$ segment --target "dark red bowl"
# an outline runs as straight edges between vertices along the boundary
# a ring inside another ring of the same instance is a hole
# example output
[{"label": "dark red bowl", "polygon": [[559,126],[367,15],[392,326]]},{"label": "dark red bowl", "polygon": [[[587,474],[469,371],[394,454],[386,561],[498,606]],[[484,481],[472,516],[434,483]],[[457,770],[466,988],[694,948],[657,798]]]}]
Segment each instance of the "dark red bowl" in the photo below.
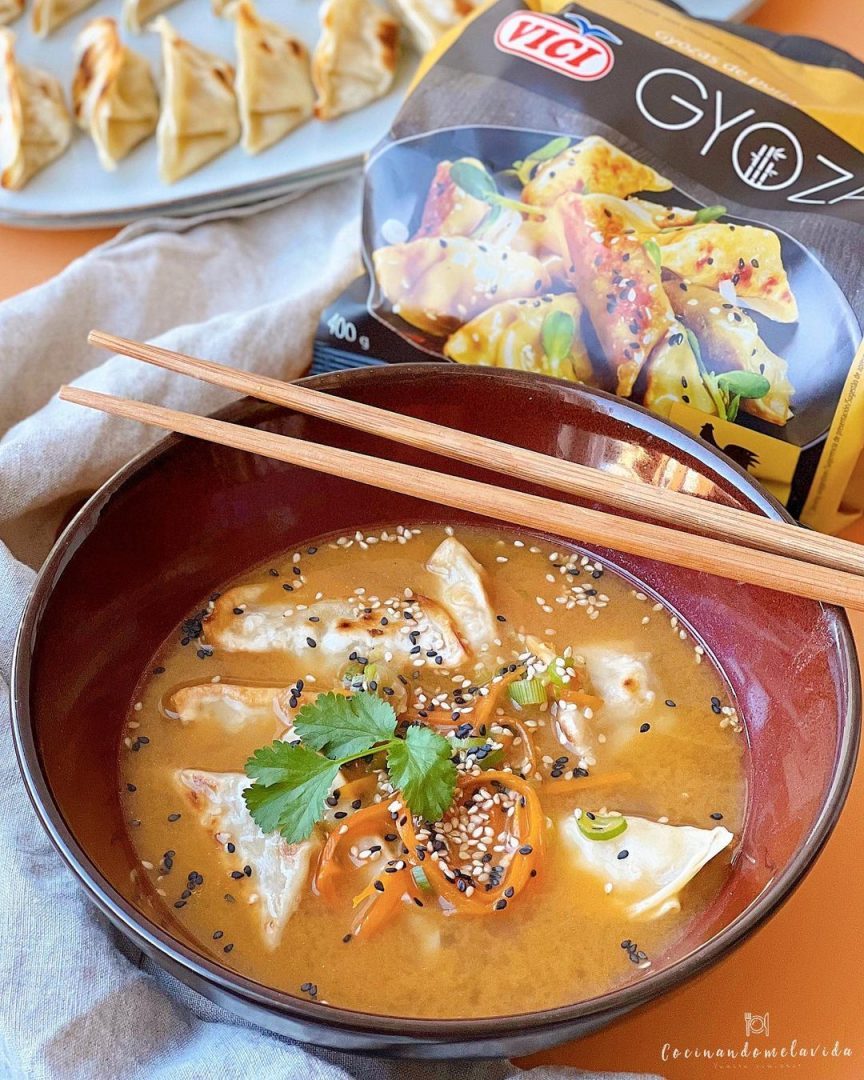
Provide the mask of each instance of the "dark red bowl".
[{"label": "dark red bowl", "polygon": [[[527,1053],[585,1034],[681,983],[738,945],[788,896],[815,858],[838,817],[850,783],[859,738],[861,679],[846,615],[838,609],[617,553],[597,552],[663,594],[696,632],[726,671],[748,724],[752,770],[746,828],[733,871],[719,897],[647,976],[614,992],[552,1010],[473,1020],[420,1020],[365,1014],[298,999],[241,977],[198,952],[177,928],[137,909],[128,898],[133,855],[125,840],[118,795],[117,752],[121,725],[143,664],[184,615],[215,587],[249,567],[313,535],[412,520],[471,520],[395,492],[383,492],[187,438],[170,437],[125,467],[92,498],[65,531],[40,573],[21,625],[12,674],[15,744],[27,789],[47,832],[93,902],[143,951],[190,986],[239,1015],[285,1035],[333,1047],[408,1056],[447,1057]],[[783,510],[735,466],[698,441],[635,406],[555,380],[486,369],[409,365],[348,371],[306,381],[315,388],[515,443],[782,520]],[[247,399],[221,414],[234,422],[432,467],[443,463],[430,455]],[[480,469],[450,463],[453,472],[495,482],[499,478]],[[550,495],[514,477],[512,484]]]}]

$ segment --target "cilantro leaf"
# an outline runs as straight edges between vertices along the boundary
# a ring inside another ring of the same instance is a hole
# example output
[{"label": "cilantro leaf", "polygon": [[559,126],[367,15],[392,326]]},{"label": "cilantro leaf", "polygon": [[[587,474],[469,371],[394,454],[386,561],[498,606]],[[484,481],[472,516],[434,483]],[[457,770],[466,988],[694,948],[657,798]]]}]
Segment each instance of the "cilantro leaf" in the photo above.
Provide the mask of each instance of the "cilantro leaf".
[{"label": "cilantro leaf", "polygon": [[364,692],[348,696],[331,693],[321,695],[312,703],[305,705],[299,710],[294,723],[295,730],[304,744],[333,758],[355,757],[366,753],[377,743],[392,739],[396,728],[396,713],[391,705],[373,693]]},{"label": "cilantro leaf", "polygon": [[316,822],[322,817],[324,801],[338,773],[339,765],[307,748],[277,741],[270,746],[261,748],[246,762],[245,772],[255,782],[243,791],[243,797],[250,814],[261,830],[266,833],[277,831],[290,843],[297,843],[308,838]]},{"label": "cilantro leaf", "polygon": [[437,821],[445,814],[453,799],[457,773],[451,758],[453,748],[451,742],[428,727],[413,725],[406,730],[405,739],[393,741],[388,750],[387,765],[393,786],[401,791],[411,811],[429,821]]}]

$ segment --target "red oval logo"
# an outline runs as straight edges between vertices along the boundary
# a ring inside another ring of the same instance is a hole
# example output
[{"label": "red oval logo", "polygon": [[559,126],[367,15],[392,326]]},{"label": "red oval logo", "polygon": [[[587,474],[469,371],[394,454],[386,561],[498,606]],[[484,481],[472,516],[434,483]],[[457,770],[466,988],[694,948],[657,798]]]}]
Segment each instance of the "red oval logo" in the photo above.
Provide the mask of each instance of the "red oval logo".
[{"label": "red oval logo", "polygon": [[603,40],[580,32],[577,28],[552,16],[535,12],[525,11],[511,13],[503,19],[496,29],[494,41],[500,51],[520,57],[580,81],[595,81],[605,76],[613,67],[614,55],[610,46]]}]

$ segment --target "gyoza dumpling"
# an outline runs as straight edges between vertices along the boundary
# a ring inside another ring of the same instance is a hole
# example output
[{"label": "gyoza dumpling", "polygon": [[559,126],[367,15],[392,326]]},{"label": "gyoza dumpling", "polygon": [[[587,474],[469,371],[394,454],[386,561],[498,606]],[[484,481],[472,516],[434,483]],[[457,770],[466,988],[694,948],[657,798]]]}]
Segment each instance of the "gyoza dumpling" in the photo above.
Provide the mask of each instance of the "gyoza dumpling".
[{"label": "gyoza dumpling", "polygon": [[[413,238],[428,237],[470,236],[486,218],[491,208],[489,204],[472,196],[456,184],[450,173],[455,162],[444,160],[439,163],[427,194],[420,225]],[[463,158],[458,160],[483,170],[482,162],[472,158]]]},{"label": "gyoza dumpling", "polygon": [[410,31],[417,49],[422,53],[429,52],[446,31],[457,24],[478,5],[470,0],[394,0],[396,11],[402,18]]},{"label": "gyoza dumpling", "polygon": [[174,5],[179,0],[124,0],[123,7],[123,19],[126,26],[134,32],[138,33],[161,12]]},{"label": "gyoza dumpling", "polygon": [[17,65],[14,52],[14,36],[11,31],[0,29],[0,186],[10,190],[20,190],[37,171],[64,153],[71,139],[72,125],[60,84],[53,76],[39,70]]},{"label": "gyoza dumpling", "polygon": [[616,394],[628,398],[648,356],[674,323],[674,314],[662,285],[660,269],[638,236],[623,232],[620,219],[609,215],[604,196],[575,196],[564,199],[560,207],[570,258],[567,276],[588,313],[606,359],[617,380]]},{"label": "gyoza dumpling", "polygon": [[218,724],[231,732],[238,731],[249,725],[267,721],[289,726],[292,721],[283,708],[283,697],[286,688],[253,686],[221,682],[217,683],[209,682],[183,687],[173,693],[167,703],[167,714],[177,718],[183,724],[206,722]]},{"label": "gyoza dumpling", "polygon": [[[571,381],[595,384],[591,363],[582,337],[580,324],[582,307],[575,292],[557,295],[546,295],[530,300],[525,299],[507,300],[492,306],[459,329],[448,339],[443,351],[450,359],[463,364],[476,364],[538,372]],[[563,326],[572,331],[567,348],[560,343],[566,338],[545,332],[552,326],[557,332]]]},{"label": "gyoza dumpling", "polygon": [[33,30],[38,36],[43,37],[66,22],[75,15],[83,11],[92,5],[96,0],[34,0],[32,11],[31,20]]},{"label": "gyoza dumpling", "polygon": [[467,658],[449,615],[440,605],[424,597],[400,601],[402,619],[390,619],[385,627],[381,625],[382,610],[367,613],[362,605],[348,600],[317,601],[300,610],[292,609],[286,615],[285,600],[278,602],[268,599],[267,587],[251,585],[232,588],[220,596],[204,625],[205,641],[229,651],[248,652],[286,652],[301,656],[315,648],[315,658],[332,659],[337,666],[344,664],[352,652],[377,660],[386,652],[392,653],[394,663],[404,663],[414,659],[413,649],[418,645],[424,657],[429,650],[442,657],[441,663],[448,668],[459,667]]},{"label": "gyoza dumpling", "polygon": [[362,107],[385,94],[392,84],[399,55],[399,23],[370,0],[325,0],[320,9],[321,34],[312,57],[312,78],[317,94],[315,113],[319,119],[331,119]]},{"label": "gyoza dumpling", "polygon": [[449,536],[434,551],[427,562],[426,569],[440,580],[436,594],[438,600],[451,617],[462,642],[467,644],[476,655],[486,651],[497,636],[496,620],[488,596],[488,577],[485,570],[459,541]]},{"label": "gyoza dumpling", "polygon": [[15,20],[23,13],[25,6],[25,0],[0,0],[0,25],[8,24]]},{"label": "gyoza dumpling", "polygon": [[93,20],[79,35],[76,45],[78,65],[72,87],[73,108],[78,125],[94,139],[102,166],[110,170],[137,145],[152,134],[156,127],[159,113],[158,95],[148,61],[122,43],[114,20],[103,16]]},{"label": "gyoza dumpling", "polygon": [[230,854],[225,850],[224,860],[233,869],[242,869],[245,864],[252,868],[264,942],[271,949],[278,945],[285,925],[296,909],[308,877],[311,857],[320,844],[314,839],[290,845],[277,833],[263,834],[246,809],[242,791],[252,783],[243,773],[216,773],[184,768],[176,773],[176,784],[198,815],[201,824],[224,850],[229,842],[236,849]]},{"label": "gyoza dumpling", "polygon": [[772,230],[759,227],[713,222],[707,224],[660,232],[654,239],[660,248],[663,267],[692,283],[716,289],[722,282],[730,281],[738,297],[745,298],[747,306],[779,322],[795,322],[798,317],[798,308],[783,265],[779,238]]},{"label": "gyoza dumpling", "polygon": [[638,212],[642,218],[650,221],[656,230],[675,228],[699,223],[699,215],[711,211],[714,217],[726,211],[721,207],[687,209],[678,207],[672,207],[632,196],[626,199],[628,205]]},{"label": "gyoza dumpling", "polygon": [[448,334],[496,302],[515,297],[536,297],[546,292],[550,284],[547,270],[539,260],[529,254],[485,244],[470,238],[454,236],[448,239],[427,237],[378,249],[372,255],[378,282],[395,313],[414,326],[440,336]]},{"label": "gyoza dumpling", "polygon": [[585,661],[589,678],[595,694],[603,700],[603,719],[630,719],[650,708],[656,700],[656,696],[646,654],[634,654],[623,649],[606,646],[579,648]]},{"label": "gyoza dumpling", "polygon": [[648,362],[646,386],[642,404],[659,415],[668,418],[673,405],[678,401],[712,415],[716,415],[716,405],[706,388],[690,343],[681,324],[677,322],[671,326],[666,335],[655,347]]},{"label": "gyoza dumpling", "polygon": [[579,817],[585,810],[577,810],[561,824],[564,838],[571,844],[579,866],[605,883],[611,884],[610,902],[624,905],[627,918],[646,920],[659,918],[666,913],[680,909],[679,893],[711,859],[730,845],[734,838],[732,833],[720,826],[711,829],[665,824],[638,817],[626,816],[626,830],[611,838],[597,839],[585,836],[579,826]]},{"label": "gyoza dumpling", "polygon": [[641,191],[663,191],[672,188],[671,182],[600,136],[593,135],[585,138],[548,160],[541,162],[522,192],[522,201],[538,206],[550,206],[562,195],[569,193],[604,193],[623,197]]},{"label": "gyoza dumpling", "polygon": [[314,92],[311,81],[308,52],[301,42],[276,24],[259,16],[251,0],[240,0],[230,11],[236,22],[236,49],[238,60],[236,87],[239,103],[243,147],[249,154],[255,154],[272,145],[311,116],[314,104]]},{"label": "gyoza dumpling", "polygon": [[788,366],[785,360],[771,351],[762,339],[755,321],[738,307],[723,300],[722,296],[711,289],[676,280],[666,280],[664,285],[680,322],[694,333],[700,345],[705,366],[715,372],[745,371],[765,376],[771,387],[762,398],[741,398],[741,409],[779,427],[785,425],[792,416],[791,404],[794,388],[788,377]]},{"label": "gyoza dumpling", "polygon": [[240,134],[240,125],[234,88],[234,70],[228,62],[193,45],[181,37],[164,17],[160,17],[153,26],[161,34],[164,75],[164,93],[157,131],[160,176],[165,183],[172,183],[198,169],[237,142]]}]

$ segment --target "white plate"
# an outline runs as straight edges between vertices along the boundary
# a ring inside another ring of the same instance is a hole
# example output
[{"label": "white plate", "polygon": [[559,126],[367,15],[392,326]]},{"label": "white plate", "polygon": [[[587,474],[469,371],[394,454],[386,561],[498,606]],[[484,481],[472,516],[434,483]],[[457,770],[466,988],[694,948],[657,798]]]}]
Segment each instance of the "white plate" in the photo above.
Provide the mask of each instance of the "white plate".
[{"label": "white plate", "polygon": [[692,15],[706,19],[730,21],[737,21],[742,20],[754,12],[761,4],[761,0],[677,0]]},{"label": "white plate", "polygon": [[[327,122],[311,120],[256,157],[245,154],[238,144],[195,173],[171,185],[162,184],[157,173],[155,138],[150,138],[119,163],[115,173],[102,170],[92,140],[78,129],[67,152],[37,175],[19,192],[0,191],[0,221],[6,224],[79,227],[127,222],[150,214],[187,214],[252,202],[339,176],[360,164],[365,153],[385,135],[395,117],[416,63],[415,53],[406,51],[390,94],[355,113]],[[17,35],[16,51],[19,62],[49,71],[60,79],[68,96],[74,71],[74,41],[89,20],[103,14],[119,19],[121,0],[101,0],[46,38],[40,40],[30,31],[29,10],[10,27]],[[185,0],[165,13],[179,32],[191,41],[234,62],[233,23],[211,14],[209,0]],[[318,0],[258,0],[259,13],[285,25],[312,49],[319,35]],[[156,33],[132,34],[120,26],[127,44],[149,58],[157,78],[161,79],[160,42]]]}]

